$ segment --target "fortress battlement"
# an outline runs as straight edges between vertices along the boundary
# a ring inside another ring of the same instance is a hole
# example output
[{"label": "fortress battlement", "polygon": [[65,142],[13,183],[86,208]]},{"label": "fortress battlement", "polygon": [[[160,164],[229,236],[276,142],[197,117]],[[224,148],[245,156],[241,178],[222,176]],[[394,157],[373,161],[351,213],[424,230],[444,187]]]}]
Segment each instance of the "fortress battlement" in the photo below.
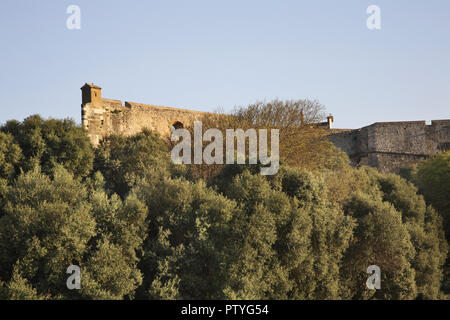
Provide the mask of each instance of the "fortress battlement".
[{"label": "fortress battlement", "polygon": [[[384,172],[398,172],[400,168],[408,166],[427,158],[440,151],[450,150],[450,120],[432,120],[430,126],[424,121],[380,122],[358,129],[332,129],[333,116],[329,116],[325,122],[313,125],[329,131],[328,139],[335,145],[347,153],[354,165],[362,164],[376,167]],[[87,83],[81,88],[82,94],[82,125],[87,131],[93,145],[98,145],[102,138],[112,134],[133,135],[147,128],[158,133],[163,137],[170,137],[172,127],[178,128],[192,125],[195,120],[200,120],[207,112],[196,111],[131,102],[101,98],[101,87]]]},{"label": "fortress battlement", "polygon": [[126,101],[122,104],[121,100],[106,99],[101,97],[101,88],[95,85],[86,83],[82,88],[82,125],[87,131],[92,143],[97,146],[102,138],[113,133],[127,135],[132,135],[141,131],[145,128],[155,131],[164,137],[169,137],[173,126],[178,128],[191,125],[196,120],[207,114],[207,112],[195,111],[185,109],[166,107]]},{"label": "fortress battlement", "polygon": [[450,150],[450,119],[448,120],[432,120],[431,125],[427,125],[425,121],[383,122],[378,122],[363,128],[331,134],[327,138],[335,145],[347,153],[354,164],[363,164],[379,168],[382,172],[398,172],[400,168],[408,166],[427,158],[440,151]]}]

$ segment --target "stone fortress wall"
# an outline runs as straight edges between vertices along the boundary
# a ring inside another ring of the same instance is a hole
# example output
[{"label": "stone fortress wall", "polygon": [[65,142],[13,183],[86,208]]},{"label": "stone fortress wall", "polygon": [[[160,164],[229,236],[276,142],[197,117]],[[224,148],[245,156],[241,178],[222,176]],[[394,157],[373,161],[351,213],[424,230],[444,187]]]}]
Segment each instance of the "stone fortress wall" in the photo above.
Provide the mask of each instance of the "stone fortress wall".
[{"label": "stone fortress wall", "polygon": [[348,154],[353,164],[358,164],[367,165],[378,168],[381,172],[398,172],[402,167],[406,167],[428,158],[432,155],[440,151],[450,150],[450,120],[432,120],[431,125],[427,125],[425,121],[393,122],[389,122],[375,123],[371,125],[360,129],[341,132],[329,135],[328,138],[331,142]]},{"label": "stone fortress wall", "polygon": [[[409,166],[442,150],[450,150],[450,120],[433,120],[429,126],[425,121],[375,123],[369,126],[354,130],[340,130],[330,129],[334,118],[330,116],[327,121],[317,126],[330,130],[329,140],[348,154],[354,166],[360,164],[375,167],[384,172],[398,172],[400,168]],[[193,121],[198,120],[207,113],[203,112],[128,102],[123,105],[121,101],[101,98],[101,88],[92,84],[85,84],[82,88],[82,125],[87,131],[93,145],[98,145],[102,138],[113,133],[128,135],[133,135],[146,128],[156,131],[163,137],[169,137],[172,127],[178,128],[192,125]]]},{"label": "stone fortress wall", "polygon": [[150,105],[139,103],[125,102],[123,106],[120,100],[105,99],[101,97],[101,88],[92,84],[85,84],[82,88],[82,125],[87,131],[93,145],[98,145],[102,138],[113,133],[127,135],[133,135],[147,128],[157,132],[164,137],[170,136],[172,126],[178,128],[191,125],[195,119],[199,119],[207,113],[204,112]]}]

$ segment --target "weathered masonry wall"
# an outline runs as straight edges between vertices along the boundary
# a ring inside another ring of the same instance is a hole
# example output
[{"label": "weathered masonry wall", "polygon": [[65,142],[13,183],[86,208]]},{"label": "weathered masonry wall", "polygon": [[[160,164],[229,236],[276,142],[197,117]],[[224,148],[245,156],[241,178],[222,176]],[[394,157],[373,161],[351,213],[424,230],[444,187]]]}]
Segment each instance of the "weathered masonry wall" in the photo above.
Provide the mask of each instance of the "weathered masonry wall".
[{"label": "weathered masonry wall", "polygon": [[82,124],[87,130],[93,144],[98,145],[102,138],[113,133],[127,135],[133,135],[147,128],[157,132],[164,137],[170,137],[172,125],[177,128],[191,125],[194,121],[199,119],[206,113],[202,112],[143,104],[139,103],[125,102],[123,106],[121,101],[101,98],[101,93],[100,88],[90,84],[87,84],[81,88],[83,92],[82,117]]},{"label": "weathered masonry wall", "polygon": [[[329,140],[348,154],[353,164],[369,165],[377,168],[384,172],[398,172],[400,168],[409,166],[434,154],[441,150],[450,150],[450,120],[434,120],[430,125],[426,125],[425,121],[375,123],[357,130],[331,130],[333,117],[329,116],[326,122],[317,125],[330,131]],[[82,88],[82,124],[87,130],[92,143],[96,145],[106,136],[113,134],[133,135],[147,128],[157,132],[163,137],[170,137],[172,127],[178,128],[192,125],[195,120],[199,120],[207,113],[138,103],[125,102],[123,106],[121,101],[101,98],[101,88],[92,84],[85,84]]]},{"label": "weathered masonry wall", "polygon": [[400,168],[409,166],[418,162],[442,150],[450,150],[450,120],[433,120],[430,126],[424,121],[400,122],[392,122],[376,123],[370,126],[359,129],[333,134],[329,136],[329,140],[348,154],[354,164],[363,164],[379,168],[382,172],[398,172]]}]

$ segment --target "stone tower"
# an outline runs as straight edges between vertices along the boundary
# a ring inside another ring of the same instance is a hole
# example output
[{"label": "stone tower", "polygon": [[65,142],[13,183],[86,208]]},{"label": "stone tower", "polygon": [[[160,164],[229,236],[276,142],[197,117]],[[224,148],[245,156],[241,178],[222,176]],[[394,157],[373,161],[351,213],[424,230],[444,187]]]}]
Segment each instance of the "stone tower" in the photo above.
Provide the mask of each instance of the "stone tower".
[{"label": "stone tower", "polygon": [[82,105],[89,103],[93,105],[97,105],[100,106],[102,102],[101,93],[101,87],[91,84],[86,83],[82,88],[81,86],[82,94]]}]

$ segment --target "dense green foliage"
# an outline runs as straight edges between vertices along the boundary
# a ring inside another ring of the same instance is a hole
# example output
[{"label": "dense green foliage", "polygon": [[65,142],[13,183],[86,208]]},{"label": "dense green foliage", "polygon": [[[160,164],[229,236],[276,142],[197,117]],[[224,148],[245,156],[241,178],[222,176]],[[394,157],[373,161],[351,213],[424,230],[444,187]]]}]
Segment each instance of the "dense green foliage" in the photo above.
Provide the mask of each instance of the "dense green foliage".
[{"label": "dense green foliage", "polygon": [[413,171],[413,179],[423,194],[427,202],[431,204],[442,216],[444,220],[447,239],[450,239],[450,151],[438,154],[430,159],[419,163]]},{"label": "dense green foliage", "polygon": [[61,164],[76,176],[80,177],[84,177],[90,174],[92,170],[92,164],[94,156],[92,148],[84,130],[76,126],[75,122],[71,120],[43,120],[39,115],[29,117],[22,122],[14,121],[8,121],[5,125],[0,128],[0,178],[5,175],[9,178],[23,171],[27,171],[39,165],[44,173],[50,174],[56,164]]},{"label": "dense green foliage", "polygon": [[[420,191],[424,196],[428,204],[432,205],[443,219],[444,226],[447,242],[450,241],[450,151],[440,153],[425,161],[421,162],[411,170],[408,178],[414,182],[418,187]],[[445,278],[443,285],[443,290],[446,294],[450,294],[450,255],[448,255],[446,264],[444,268]]]},{"label": "dense green foliage", "polygon": [[[345,156],[338,152],[340,166],[313,171],[283,165],[276,176],[261,176],[257,165],[225,165],[216,176],[207,181],[192,178],[188,168],[171,164],[168,144],[152,132],[146,131],[131,137],[111,136],[94,151],[83,130],[68,120],[46,120],[34,115],[21,123],[12,121],[0,128],[0,299],[389,299],[444,299],[441,289],[447,246],[442,224],[442,212],[448,209],[446,197],[434,192],[442,163],[448,166],[449,158],[420,165],[416,174],[418,183],[428,202],[418,192],[417,187],[396,175],[385,175],[368,168],[352,168],[345,164]],[[370,264],[381,267],[381,289],[377,291],[366,288],[367,268]],[[68,290],[66,268],[77,264],[81,269],[81,290]],[[449,181],[439,180],[442,185]]]}]

